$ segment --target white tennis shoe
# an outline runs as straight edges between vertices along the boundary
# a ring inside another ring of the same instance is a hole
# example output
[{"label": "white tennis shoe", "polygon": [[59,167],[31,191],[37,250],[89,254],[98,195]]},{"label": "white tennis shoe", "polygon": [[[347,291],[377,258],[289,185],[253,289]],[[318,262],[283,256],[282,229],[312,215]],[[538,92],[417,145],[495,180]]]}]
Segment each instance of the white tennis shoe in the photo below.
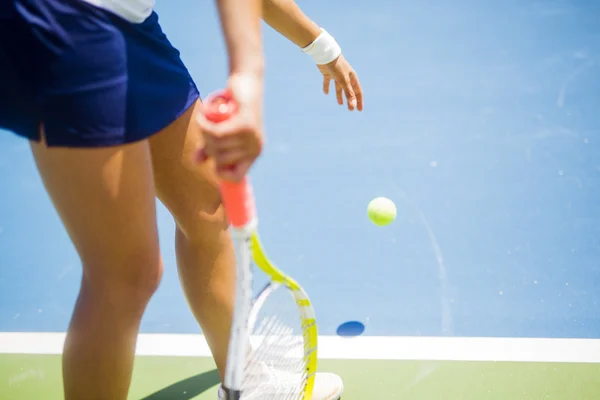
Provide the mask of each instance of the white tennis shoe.
[{"label": "white tennis shoe", "polygon": [[[289,386],[289,390],[285,387],[298,380],[292,379],[287,379],[283,376],[279,377],[277,372],[273,371],[271,378],[267,380],[249,393],[244,396],[244,400],[250,400],[271,399],[273,395],[269,395],[270,389],[275,385],[279,386],[276,392],[280,394],[277,400],[284,399],[297,400],[297,396],[292,396],[296,386]],[[312,399],[315,400],[339,400],[344,390],[343,380],[338,375],[331,373],[317,373],[315,377],[315,382]],[[226,395],[221,385],[218,390],[218,400],[227,400]],[[289,397],[284,393],[289,392]]]}]

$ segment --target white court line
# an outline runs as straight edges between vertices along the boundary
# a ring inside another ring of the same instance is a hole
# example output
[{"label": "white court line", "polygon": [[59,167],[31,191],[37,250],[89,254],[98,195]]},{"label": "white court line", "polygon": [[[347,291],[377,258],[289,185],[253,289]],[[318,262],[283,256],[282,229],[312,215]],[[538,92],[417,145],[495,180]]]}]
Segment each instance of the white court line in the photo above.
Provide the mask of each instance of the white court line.
[{"label": "white court line", "polygon": [[[449,361],[488,361],[583,363],[600,363],[600,339],[509,338],[457,337],[405,337],[383,336],[361,336],[353,338],[347,338],[335,336],[320,336],[319,349],[319,359],[375,360],[426,360]],[[146,356],[193,356],[210,357],[208,345],[202,335],[184,334],[140,334],[136,354]],[[61,354],[65,333],[7,332],[0,332],[0,354]]]}]

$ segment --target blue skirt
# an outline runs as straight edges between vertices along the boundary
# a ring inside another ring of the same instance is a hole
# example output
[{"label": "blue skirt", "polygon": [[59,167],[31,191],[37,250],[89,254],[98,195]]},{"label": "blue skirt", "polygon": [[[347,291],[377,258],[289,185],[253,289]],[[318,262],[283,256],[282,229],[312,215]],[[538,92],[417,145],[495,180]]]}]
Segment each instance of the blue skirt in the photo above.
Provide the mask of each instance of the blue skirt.
[{"label": "blue skirt", "polygon": [[171,45],[159,25],[158,16],[154,13],[142,24],[135,24],[80,0],[0,0],[0,127],[32,140],[39,141],[42,125],[47,146],[93,147],[125,144],[145,139],[170,124],[188,109],[199,97],[198,91],[176,48]]}]

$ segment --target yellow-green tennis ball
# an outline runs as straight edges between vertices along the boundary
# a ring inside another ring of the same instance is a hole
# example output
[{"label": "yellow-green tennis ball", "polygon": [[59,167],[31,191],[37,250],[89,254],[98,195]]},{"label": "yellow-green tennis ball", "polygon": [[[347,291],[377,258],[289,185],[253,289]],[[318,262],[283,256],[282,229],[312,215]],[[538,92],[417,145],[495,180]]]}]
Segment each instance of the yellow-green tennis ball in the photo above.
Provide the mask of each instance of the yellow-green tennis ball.
[{"label": "yellow-green tennis ball", "polygon": [[370,201],[367,208],[368,214],[369,219],[376,225],[380,226],[384,226],[389,224],[395,219],[397,214],[397,210],[395,205],[390,199],[383,197],[379,197]]}]

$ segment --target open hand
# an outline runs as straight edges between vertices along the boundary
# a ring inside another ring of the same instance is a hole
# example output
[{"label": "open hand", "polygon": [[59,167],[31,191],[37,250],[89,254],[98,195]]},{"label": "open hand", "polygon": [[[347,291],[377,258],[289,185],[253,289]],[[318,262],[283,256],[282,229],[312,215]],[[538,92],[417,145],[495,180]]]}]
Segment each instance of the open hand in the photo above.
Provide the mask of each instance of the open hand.
[{"label": "open hand", "polygon": [[356,109],[361,112],[363,108],[363,98],[362,89],[357,74],[351,66],[346,60],[342,54],[335,60],[328,64],[317,65],[324,78],[323,83],[323,93],[328,94],[330,89],[331,81],[335,81],[335,89],[338,104],[344,105],[344,94],[346,98],[348,109],[351,111]]}]

